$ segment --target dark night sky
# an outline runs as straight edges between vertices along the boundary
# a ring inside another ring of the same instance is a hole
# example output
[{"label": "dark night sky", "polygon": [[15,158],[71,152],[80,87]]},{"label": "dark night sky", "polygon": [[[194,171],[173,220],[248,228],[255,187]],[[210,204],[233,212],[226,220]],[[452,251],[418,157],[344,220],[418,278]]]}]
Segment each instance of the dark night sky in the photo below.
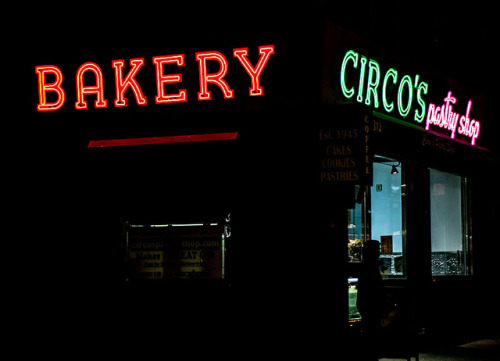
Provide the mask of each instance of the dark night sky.
[{"label": "dark night sky", "polygon": [[36,7],[14,10],[9,14],[17,21],[14,27],[10,26],[7,33],[14,46],[21,46],[22,50],[35,50],[39,53],[51,46],[63,39],[68,40],[63,44],[69,49],[91,44],[89,38],[99,38],[102,46],[107,49],[119,36],[126,41],[146,41],[154,33],[165,32],[165,44],[171,43],[182,36],[189,39],[230,37],[240,33],[247,36],[266,29],[292,34],[315,26],[325,19],[331,20],[390,49],[399,51],[422,62],[431,62],[439,73],[446,73],[477,88],[486,88],[498,72],[493,64],[499,32],[493,17],[495,4],[491,2],[473,1],[464,3],[445,1],[339,1],[318,0],[299,2],[269,1],[254,1],[248,6],[235,6],[233,2],[226,1],[202,2],[185,2],[173,6],[171,2],[141,1],[139,8],[133,4],[117,7],[115,2],[87,2],[83,5],[52,5],[50,1]]},{"label": "dark night sky", "polygon": [[[441,72],[467,82],[474,86],[481,87],[488,85],[490,78],[484,73],[493,70],[492,66],[487,67],[483,66],[490,59],[494,58],[499,32],[493,22],[494,4],[479,1],[457,4],[447,1],[420,2],[394,1],[370,1],[368,5],[364,6],[359,3],[343,5],[345,9],[339,13],[332,10],[332,18],[347,27],[388,47],[395,48],[411,56],[415,56],[418,61],[432,63]],[[332,5],[332,9],[336,9],[338,5]]]}]

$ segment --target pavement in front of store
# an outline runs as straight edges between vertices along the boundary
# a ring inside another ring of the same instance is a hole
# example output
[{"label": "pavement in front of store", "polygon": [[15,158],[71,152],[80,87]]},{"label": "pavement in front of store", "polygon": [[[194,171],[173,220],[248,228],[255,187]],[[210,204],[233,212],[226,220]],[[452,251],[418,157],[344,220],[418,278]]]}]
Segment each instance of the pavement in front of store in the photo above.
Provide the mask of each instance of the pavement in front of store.
[{"label": "pavement in front of store", "polygon": [[[486,338],[484,339],[478,340],[459,345],[449,345],[441,347],[435,347],[431,350],[426,350],[419,354],[419,360],[424,361],[496,361],[500,360],[500,339],[494,338]],[[390,361],[403,360],[405,359],[381,358],[380,361]]]}]

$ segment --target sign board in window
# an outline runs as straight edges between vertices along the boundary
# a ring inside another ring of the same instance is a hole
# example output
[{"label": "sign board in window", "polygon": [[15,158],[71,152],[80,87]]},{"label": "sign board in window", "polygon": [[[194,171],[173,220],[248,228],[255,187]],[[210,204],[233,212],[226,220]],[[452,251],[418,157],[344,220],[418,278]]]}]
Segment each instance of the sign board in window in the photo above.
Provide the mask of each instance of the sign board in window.
[{"label": "sign board in window", "polygon": [[216,223],[178,223],[176,224],[134,225],[129,225],[126,234],[126,262],[128,266],[128,279],[133,280],[197,279],[220,279],[224,277],[224,249],[225,237],[222,224]]}]

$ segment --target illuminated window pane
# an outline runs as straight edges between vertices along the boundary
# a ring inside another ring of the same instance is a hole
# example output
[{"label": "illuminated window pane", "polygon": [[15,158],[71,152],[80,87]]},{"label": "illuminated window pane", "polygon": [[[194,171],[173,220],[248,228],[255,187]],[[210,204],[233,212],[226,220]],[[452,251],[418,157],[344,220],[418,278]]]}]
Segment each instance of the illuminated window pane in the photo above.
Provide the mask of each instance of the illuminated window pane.
[{"label": "illuminated window pane", "polygon": [[430,196],[431,218],[431,248],[432,274],[436,276],[463,275],[467,274],[466,258],[467,254],[466,229],[466,197],[464,184],[465,180],[460,176],[431,169],[430,172]]},{"label": "illuminated window pane", "polygon": [[399,161],[375,155],[375,160],[373,164],[373,187],[362,187],[356,186],[356,203],[354,207],[348,210],[348,262],[362,262],[362,244],[369,239],[379,241],[381,245],[381,271],[384,277],[405,277],[405,232],[404,207],[405,187],[403,179],[403,169]]},{"label": "illuminated window pane", "polygon": [[[401,166],[396,162],[392,163],[383,161],[373,164],[373,185],[371,188],[371,239],[379,241],[381,244],[382,275],[387,276],[403,276],[404,270],[403,218],[402,185],[402,175]],[[393,166],[396,168],[397,172],[394,172]]]}]

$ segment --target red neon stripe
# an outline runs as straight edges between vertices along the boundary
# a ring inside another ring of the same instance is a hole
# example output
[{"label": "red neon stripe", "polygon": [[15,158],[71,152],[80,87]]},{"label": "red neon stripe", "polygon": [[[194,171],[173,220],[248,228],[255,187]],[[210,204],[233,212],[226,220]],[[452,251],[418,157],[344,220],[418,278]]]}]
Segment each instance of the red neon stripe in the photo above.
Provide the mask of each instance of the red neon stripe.
[{"label": "red neon stripe", "polygon": [[180,143],[197,142],[219,141],[230,140],[234,140],[238,137],[238,132],[232,132],[230,133],[197,134],[187,135],[156,137],[140,138],[120,139],[98,140],[90,141],[87,148],[97,148],[121,146],[131,146],[142,145],[163,144]]}]

